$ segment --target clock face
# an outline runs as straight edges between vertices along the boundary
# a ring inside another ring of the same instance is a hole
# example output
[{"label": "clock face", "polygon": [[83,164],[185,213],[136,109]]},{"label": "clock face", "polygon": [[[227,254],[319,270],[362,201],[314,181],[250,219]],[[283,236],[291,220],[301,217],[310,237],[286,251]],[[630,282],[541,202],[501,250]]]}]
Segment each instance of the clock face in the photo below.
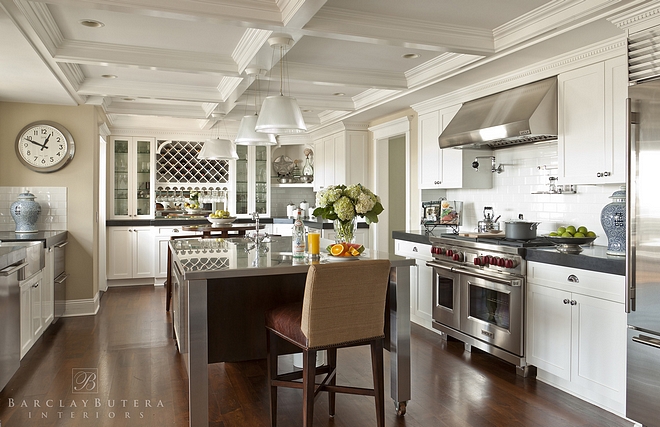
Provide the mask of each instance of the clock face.
[{"label": "clock face", "polygon": [[73,158],[75,150],[74,142],[70,133],[62,126],[53,122],[42,121],[29,124],[19,133],[16,142],[16,151],[19,158],[26,167],[39,172],[52,172],[58,170],[63,167]]}]

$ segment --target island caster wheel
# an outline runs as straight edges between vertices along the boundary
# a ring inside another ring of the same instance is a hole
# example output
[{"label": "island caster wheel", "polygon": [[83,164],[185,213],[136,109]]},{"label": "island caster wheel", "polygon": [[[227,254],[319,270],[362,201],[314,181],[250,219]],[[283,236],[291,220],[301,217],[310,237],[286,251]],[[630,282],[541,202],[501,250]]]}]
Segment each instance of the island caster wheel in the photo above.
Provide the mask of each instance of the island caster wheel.
[{"label": "island caster wheel", "polygon": [[403,402],[394,402],[397,416],[401,416],[405,415],[406,411],[407,403],[406,401],[401,401]]}]

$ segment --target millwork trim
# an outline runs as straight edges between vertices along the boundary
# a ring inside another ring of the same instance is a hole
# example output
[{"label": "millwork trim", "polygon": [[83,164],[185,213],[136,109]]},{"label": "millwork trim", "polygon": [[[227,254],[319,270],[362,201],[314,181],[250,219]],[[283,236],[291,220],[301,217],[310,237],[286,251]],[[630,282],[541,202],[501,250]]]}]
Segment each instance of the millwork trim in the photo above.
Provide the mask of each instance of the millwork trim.
[{"label": "millwork trim", "polygon": [[96,315],[100,307],[100,294],[98,291],[94,298],[86,299],[71,300],[67,300],[64,302],[65,308],[64,315],[63,313],[62,317],[74,317],[81,316]]}]

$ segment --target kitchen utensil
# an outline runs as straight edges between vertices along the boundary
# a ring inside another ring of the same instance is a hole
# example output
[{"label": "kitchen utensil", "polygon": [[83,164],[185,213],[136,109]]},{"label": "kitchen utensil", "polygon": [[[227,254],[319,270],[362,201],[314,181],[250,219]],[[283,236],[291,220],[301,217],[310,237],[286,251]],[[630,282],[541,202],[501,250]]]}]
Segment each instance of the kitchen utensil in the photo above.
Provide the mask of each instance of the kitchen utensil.
[{"label": "kitchen utensil", "polygon": [[[494,215],[493,208],[491,207],[484,207],[483,213],[484,215],[484,219],[478,222],[477,231],[481,233],[499,230],[499,223],[493,219]],[[499,216],[496,218],[499,219]]]},{"label": "kitchen utensil", "polygon": [[541,223],[521,220],[511,220],[509,221],[505,221],[505,238],[513,240],[531,240],[537,238],[537,226]]}]

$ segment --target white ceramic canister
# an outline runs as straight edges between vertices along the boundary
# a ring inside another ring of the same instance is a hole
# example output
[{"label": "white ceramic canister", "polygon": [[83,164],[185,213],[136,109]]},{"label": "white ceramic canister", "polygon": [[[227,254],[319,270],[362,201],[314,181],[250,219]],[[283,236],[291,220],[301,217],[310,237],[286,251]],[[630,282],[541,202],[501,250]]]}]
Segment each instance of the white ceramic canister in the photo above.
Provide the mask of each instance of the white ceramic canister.
[{"label": "white ceramic canister", "polygon": [[302,214],[303,216],[307,216],[309,211],[309,204],[307,201],[303,200],[299,205],[301,210],[302,210]]},{"label": "white ceramic canister", "polygon": [[291,201],[287,206],[287,217],[290,218],[295,218],[295,211],[297,208]]}]

